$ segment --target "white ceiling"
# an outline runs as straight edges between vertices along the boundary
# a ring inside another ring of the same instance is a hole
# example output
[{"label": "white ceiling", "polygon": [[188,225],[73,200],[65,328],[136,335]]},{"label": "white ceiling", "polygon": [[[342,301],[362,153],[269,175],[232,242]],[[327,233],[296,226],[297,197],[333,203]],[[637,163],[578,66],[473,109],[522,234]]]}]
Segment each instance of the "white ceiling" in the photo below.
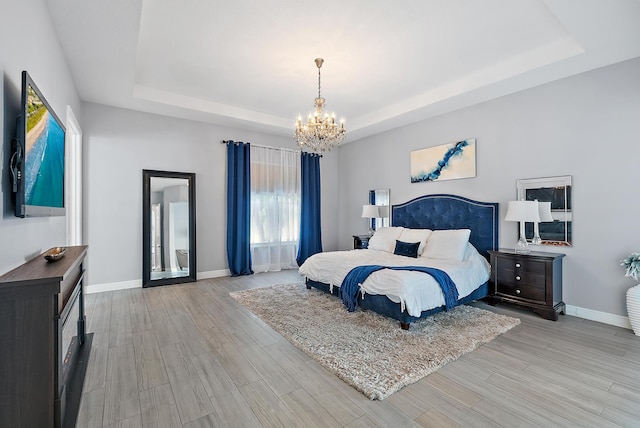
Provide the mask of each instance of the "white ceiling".
[{"label": "white ceiling", "polygon": [[329,110],[346,119],[349,141],[599,67],[640,56],[640,0],[326,0],[322,2],[303,0],[120,0],[98,1],[76,0],[47,0],[53,20],[82,100],[114,106],[291,136],[296,115],[311,112],[317,92],[316,56],[326,59],[322,69],[322,94]]}]

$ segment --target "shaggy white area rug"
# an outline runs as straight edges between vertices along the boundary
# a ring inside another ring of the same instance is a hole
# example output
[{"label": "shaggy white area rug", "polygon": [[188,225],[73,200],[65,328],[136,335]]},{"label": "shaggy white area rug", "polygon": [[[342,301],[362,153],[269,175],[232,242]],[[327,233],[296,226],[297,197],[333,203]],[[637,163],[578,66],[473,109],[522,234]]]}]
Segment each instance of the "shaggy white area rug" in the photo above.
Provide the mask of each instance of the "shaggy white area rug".
[{"label": "shaggy white area rug", "polygon": [[263,320],[284,337],[327,369],[371,399],[382,400],[403,387],[417,381],[451,361],[504,333],[520,323],[519,319],[497,314],[471,306],[464,305],[412,323],[409,331],[401,330],[398,321],[367,311],[347,312],[340,299],[317,290],[307,290],[304,284],[296,283],[232,292],[231,296]]}]

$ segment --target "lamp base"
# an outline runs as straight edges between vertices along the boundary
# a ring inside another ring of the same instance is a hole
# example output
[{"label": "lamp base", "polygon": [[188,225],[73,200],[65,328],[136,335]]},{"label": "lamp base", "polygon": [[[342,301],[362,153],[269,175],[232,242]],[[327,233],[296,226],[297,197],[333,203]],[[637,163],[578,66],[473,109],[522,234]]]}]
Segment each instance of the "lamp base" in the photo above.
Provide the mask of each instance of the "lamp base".
[{"label": "lamp base", "polygon": [[542,241],[542,240],[539,233],[539,222],[534,222],[534,236],[531,243],[535,245],[541,245]]},{"label": "lamp base", "polygon": [[517,242],[515,248],[515,252],[521,254],[527,254],[531,252],[531,251],[528,247],[529,245],[525,238],[521,236],[519,240]]}]

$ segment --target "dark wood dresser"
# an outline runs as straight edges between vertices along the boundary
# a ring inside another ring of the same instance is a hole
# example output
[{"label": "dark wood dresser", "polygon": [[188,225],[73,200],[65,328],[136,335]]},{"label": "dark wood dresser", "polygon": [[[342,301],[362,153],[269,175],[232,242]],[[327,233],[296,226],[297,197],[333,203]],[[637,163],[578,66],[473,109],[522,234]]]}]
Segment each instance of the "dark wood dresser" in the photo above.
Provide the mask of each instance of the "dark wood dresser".
[{"label": "dark wood dresser", "polygon": [[562,259],[565,255],[560,253],[530,252],[525,254],[517,253],[513,250],[501,249],[497,251],[490,250],[491,275],[490,290],[492,294],[489,300],[510,303],[529,308],[543,317],[543,318],[556,321],[559,313],[565,314],[565,305],[562,299]]},{"label": "dark wood dresser", "polygon": [[66,386],[75,366],[77,354],[85,339],[85,320],[83,302],[83,264],[87,251],[87,246],[66,247],[65,255],[59,260],[49,263],[41,255],[0,277],[0,427],[61,427],[64,416],[65,403],[67,392]]}]

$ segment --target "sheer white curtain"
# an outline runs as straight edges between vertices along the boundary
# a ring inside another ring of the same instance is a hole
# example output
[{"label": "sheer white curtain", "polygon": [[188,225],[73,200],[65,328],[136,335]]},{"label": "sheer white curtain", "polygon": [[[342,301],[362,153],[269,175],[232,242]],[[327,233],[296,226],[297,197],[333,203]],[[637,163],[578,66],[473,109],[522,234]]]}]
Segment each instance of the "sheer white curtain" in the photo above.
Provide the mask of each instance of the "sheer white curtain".
[{"label": "sheer white curtain", "polygon": [[297,268],[296,258],[298,247],[300,222],[300,152],[272,148],[258,147],[251,145],[251,244],[252,268],[254,272],[278,271],[282,269],[290,269]]}]

